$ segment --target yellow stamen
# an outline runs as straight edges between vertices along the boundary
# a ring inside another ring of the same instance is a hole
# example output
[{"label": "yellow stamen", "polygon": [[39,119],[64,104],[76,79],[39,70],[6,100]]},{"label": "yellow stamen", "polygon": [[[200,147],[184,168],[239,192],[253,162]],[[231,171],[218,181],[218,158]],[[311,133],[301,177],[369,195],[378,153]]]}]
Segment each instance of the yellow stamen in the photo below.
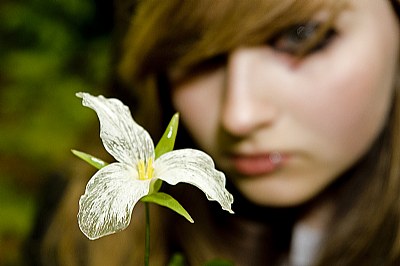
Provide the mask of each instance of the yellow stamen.
[{"label": "yellow stamen", "polygon": [[150,158],[148,161],[147,168],[146,172],[147,178],[151,179],[153,176],[154,169],[152,165],[153,163],[153,158]]},{"label": "yellow stamen", "polygon": [[154,169],[152,165],[153,164],[153,160],[154,159],[150,158],[147,163],[147,168],[143,159],[138,162],[138,170],[139,180],[142,180],[151,179],[153,175]]},{"label": "yellow stamen", "polygon": [[137,165],[138,168],[139,180],[144,180],[145,178],[145,167],[143,159],[142,161],[141,159],[138,163],[138,167]]}]

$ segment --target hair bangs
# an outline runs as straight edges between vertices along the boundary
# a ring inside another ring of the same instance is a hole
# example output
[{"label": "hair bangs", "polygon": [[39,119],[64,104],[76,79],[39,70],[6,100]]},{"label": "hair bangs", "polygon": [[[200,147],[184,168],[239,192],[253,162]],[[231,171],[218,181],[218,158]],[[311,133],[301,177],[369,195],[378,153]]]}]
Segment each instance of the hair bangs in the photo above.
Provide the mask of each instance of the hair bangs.
[{"label": "hair bangs", "polygon": [[[180,1],[176,0],[162,1],[147,0],[139,3],[137,12],[126,37],[124,50],[120,66],[120,73],[125,81],[137,83],[146,76],[165,72],[173,68],[190,68],[210,58],[229,53],[237,47],[259,45],[267,42],[272,37],[291,25],[309,21],[319,11],[329,11],[329,17],[333,18],[340,9],[344,1],[332,0],[312,0],[308,1],[292,0],[275,0],[271,1],[255,0],[238,1],[226,0],[216,1],[212,0],[190,1]],[[326,28],[322,27],[321,32]],[[329,18],[327,22],[331,23]]]}]

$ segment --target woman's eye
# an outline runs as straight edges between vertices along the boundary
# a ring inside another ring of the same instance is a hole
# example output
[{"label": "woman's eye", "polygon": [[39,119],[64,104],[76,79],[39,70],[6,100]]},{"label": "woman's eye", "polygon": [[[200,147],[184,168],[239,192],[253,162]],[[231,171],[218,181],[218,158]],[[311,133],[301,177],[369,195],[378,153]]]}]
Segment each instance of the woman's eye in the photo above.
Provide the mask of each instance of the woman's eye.
[{"label": "woman's eye", "polygon": [[186,74],[192,76],[208,73],[213,71],[226,64],[227,59],[227,55],[223,54],[215,56],[202,61],[195,64],[186,69]]},{"label": "woman's eye", "polygon": [[227,55],[225,54],[215,55],[215,56],[196,63],[192,65],[173,71],[170,71],[169,76],[170,80],[176,83],[182,82],[188,78],[192,78],[203,74],[207,74],[214,71],[220,67],[226,65],[227,59]]},{"label": "woman's eye", "polygon": [[302,53],[308,54],[322,49],[329,44],[329,41],[336,35],[336,31],[331,28],[325,31],[322,36],[318,36],[320,37],[315,39],[315,38],[319,32],[321,23],[315,22],[308,22],[310,23],[298,24],[290,27],[284,30],[269,41],[269,45],[279,52],[287,53],[293,55],[298,55]]}]

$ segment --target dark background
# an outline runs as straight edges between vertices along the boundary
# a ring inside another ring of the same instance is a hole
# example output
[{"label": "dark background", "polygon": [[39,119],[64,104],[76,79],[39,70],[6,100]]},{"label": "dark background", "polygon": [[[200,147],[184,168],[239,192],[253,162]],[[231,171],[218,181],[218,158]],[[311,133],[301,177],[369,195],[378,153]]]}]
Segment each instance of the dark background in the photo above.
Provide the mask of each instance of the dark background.
[{"label": "dark background", "polygon": [[30,234],[38,212],[38,202],[42,195],[40,191],[47,179],[51,178],[64,167],[66,162],[72,159],[71,149],[76,148],[81,136],[97,119],[93,112],[81,106],[80,100],[74,96],[77,91],[85,91],[96,94],[101,93],[109,77],[112,50],[113,8],[113,1],[85,0],[1,0],[0,5],[0,265],[22,265],[24,258],[22,248],[26,239]]}]

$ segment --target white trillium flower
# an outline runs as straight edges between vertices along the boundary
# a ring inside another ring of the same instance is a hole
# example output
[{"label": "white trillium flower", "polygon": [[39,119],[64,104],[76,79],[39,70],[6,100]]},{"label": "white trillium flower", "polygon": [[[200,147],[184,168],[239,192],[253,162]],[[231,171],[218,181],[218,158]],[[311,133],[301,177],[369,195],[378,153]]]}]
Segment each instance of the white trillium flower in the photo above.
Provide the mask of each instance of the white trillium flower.
[{"label": "white trillium flower", "polygon": [[148,132],[134,121],[128,107],[117,99],[108,99],[102,96],[93,96],[87,93],[77,93],[78,97],[82,98],[82,104],[96,111],[100,121],[100,134],[104,147],[117,161],[106,166],[97,171],[87,184],[85,192],[80,198],[79,203],[78,223],[81,230],[89,239],[96,239],[123,230],[129,225],[134,206],[140,199],[151,192],[152,183],[160,179],[172,185],[183,182],[196,186],[204,192],[209,200],[217,201],[223,209],[233,213],[231,206],[233,202],[233,197],[225,188],[226,181],[223,173],[215,169],[214,163],[210,156],[200,150],[188,149],[175,150],[165,153],[155,160],[155,150],[153,142]]}]

